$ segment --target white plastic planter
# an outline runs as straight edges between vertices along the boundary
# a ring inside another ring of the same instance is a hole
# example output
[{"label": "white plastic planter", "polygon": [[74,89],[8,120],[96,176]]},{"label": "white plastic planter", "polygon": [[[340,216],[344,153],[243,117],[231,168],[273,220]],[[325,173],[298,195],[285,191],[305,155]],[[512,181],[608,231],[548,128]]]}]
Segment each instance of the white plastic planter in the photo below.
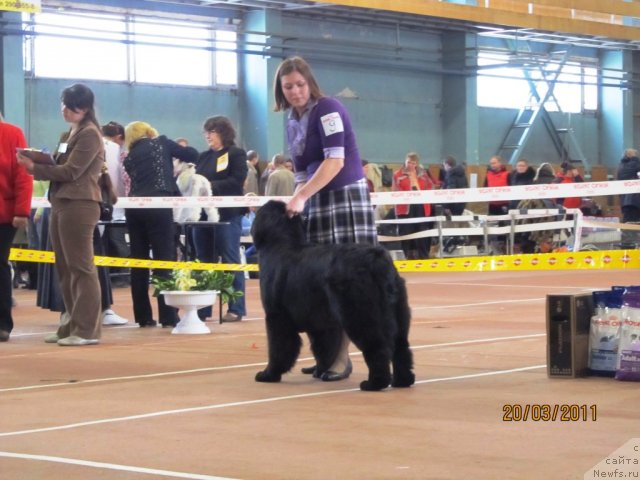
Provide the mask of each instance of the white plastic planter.
[{"label": "white plastic planter", "polygon": [[207,334],[212,332],[204,322],[200,320],[197,314],[197,309],[212,305],[215,303],[218,292],[214,290],[206,291],[161,291],[160,294],[164,295],[166,304],[177,308],[181,310],[180,321],[172,331],[171,334]]}]

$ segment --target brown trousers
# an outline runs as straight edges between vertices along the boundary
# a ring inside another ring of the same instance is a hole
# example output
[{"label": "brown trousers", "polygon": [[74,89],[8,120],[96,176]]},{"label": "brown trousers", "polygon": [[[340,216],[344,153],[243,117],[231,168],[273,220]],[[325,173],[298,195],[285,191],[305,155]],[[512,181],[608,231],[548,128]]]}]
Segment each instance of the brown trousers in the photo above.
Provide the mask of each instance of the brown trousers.
[{"label": "brown trousers", "polygon": [[65,321],[60,325],[57,334],[61,339],[73,335],[86,339],[99,339],[101,334],[101,295],[96,266],[94,262],[93,237],[94,230],[99,218],[99,207],[97,202],[86,200],[52,199],[52,206],[50,224],[50,237],[55,256],[55,261],[60,282],[60,289],[68,315],[64,316]]}]

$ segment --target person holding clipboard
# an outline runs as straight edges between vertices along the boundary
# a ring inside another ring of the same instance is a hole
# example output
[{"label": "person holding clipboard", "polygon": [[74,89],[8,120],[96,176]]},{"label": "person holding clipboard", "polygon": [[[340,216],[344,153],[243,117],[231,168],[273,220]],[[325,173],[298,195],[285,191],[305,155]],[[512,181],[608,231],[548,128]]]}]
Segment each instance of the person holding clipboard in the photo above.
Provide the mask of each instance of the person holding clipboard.
[{"label": "person holding clipboard", "polygon": [[56,333],[45,337],[45,343],[56,343],[62,346],[78,346],[98,344],[101,333],[101,320],[100,288],[96,268],[94,264],[93,235],[100,213],[101,192],[98,181],[104,161],[104,145],[99,123],[96,118],[93,92],[84,84],[75,84],[64,89],[61,96],[62,117],[70,125],[70,129],[61,139],[54,157],[55,163],[48,163],[45,155],[40,156],[32,151],[22,151],[17,154],[18,163],[34,174],[36,180],[51,180],[49,195],[51,214],[49,231],[66,312]]}]

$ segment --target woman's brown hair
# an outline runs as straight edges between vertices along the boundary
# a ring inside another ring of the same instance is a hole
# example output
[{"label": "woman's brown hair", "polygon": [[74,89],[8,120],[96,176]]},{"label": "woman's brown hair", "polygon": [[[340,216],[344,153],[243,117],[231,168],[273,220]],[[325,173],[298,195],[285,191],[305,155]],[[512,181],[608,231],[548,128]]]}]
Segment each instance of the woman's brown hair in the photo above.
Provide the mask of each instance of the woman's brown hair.
[{"label": "woman's brown hair", "polygon": [[225,148],[235,144],[235,140],[236,132],[231,122],[227,117],[218,115],[218,116],[209,117],[204,123],[203,127],[204,131],[210,132],[215,131],[219,136],[222,143]]},{"label": "woman's brown hair", "polygon": [[301,57],[295,56],[286,59],[279,65],[274,78],[274,92],[275,106],[274,111],[279,112],[287,109],[291,106],[285,97],[281,83],[281,78],[294,72],[300,73],[306,81],[309,87],[311,100],[316,100],[324,96],[323,95],[310,67],[308,63]]}]

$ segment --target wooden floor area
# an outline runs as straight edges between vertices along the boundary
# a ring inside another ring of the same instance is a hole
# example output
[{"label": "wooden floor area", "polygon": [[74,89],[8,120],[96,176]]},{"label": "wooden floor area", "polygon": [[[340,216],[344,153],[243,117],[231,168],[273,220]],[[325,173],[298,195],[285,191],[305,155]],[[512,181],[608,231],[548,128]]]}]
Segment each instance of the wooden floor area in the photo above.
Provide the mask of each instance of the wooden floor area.
[{"label": "wooden floor area", "polygon": [[[357,389],[367,370],[359,352],[352,346],[353,374],[346,382],[324,383],[299,373],[299,367],[313,364],[306,346],[294,370],[278,384],[259,384],[252,379],[267,361],[266,338],[257,280],[247,281],[248,319],[236,324],[211,323],[212,335],[172,335],[166,328],[140,329],[133,326],[104,327],[101,345],[71,348],[42,343],[45,334],[55,331],[59,315],[35,307],[35,291],[16,290],[15,328],[9,343],[0,344],[0,470],[1,480],[78,479],[138,480],[167,478],[268,480],[273,479],[582,479],[585,472],[638,433],[638,384],[593,377],[571,381],[546,378],[544,302],[546,293],[577,292],[640,283],[637,271],[460,273],[406,274],[413,314],[411,336],[417,381],[413,388],[366,393]],[[598,418],[575,422],[503,422],[503,407],[511,404],[596,405]],[[114,289],[116,312],[132,319],[129,289]]]}]

